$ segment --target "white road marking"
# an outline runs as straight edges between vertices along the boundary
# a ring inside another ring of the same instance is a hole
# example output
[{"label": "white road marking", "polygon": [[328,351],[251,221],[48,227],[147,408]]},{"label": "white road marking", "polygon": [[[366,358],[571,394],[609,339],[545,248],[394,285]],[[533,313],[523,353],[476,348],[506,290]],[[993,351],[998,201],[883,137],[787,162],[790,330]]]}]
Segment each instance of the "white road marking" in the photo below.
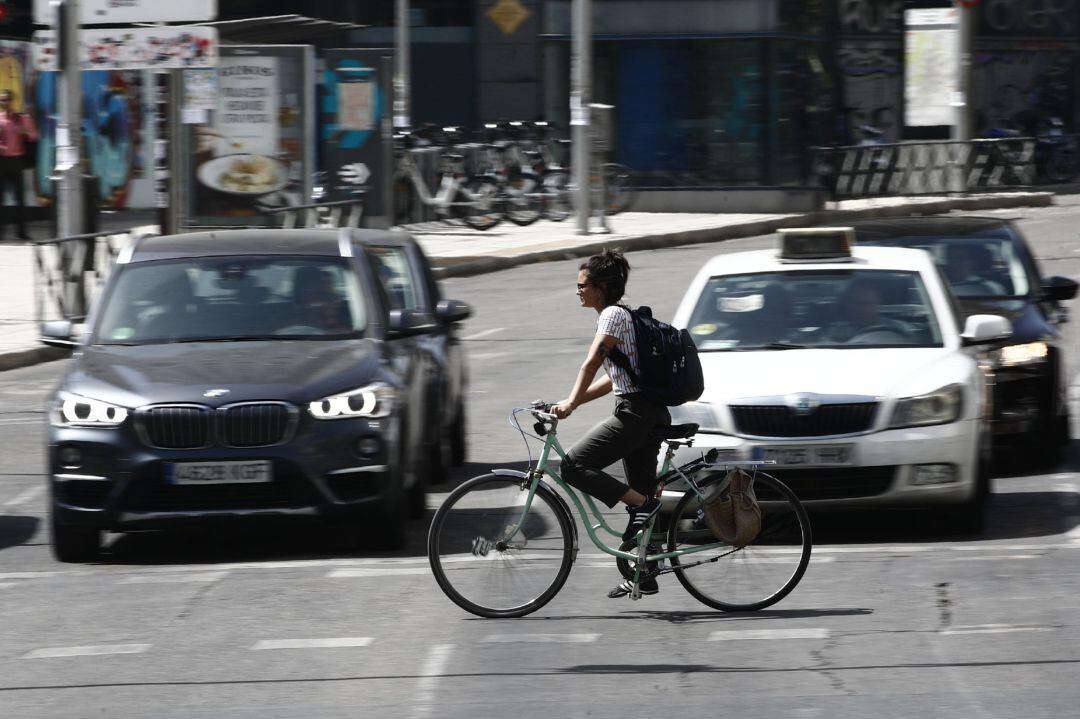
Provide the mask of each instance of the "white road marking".
[{"label": "white road marking", "polygon": [[708,641],[751,640],[796,639],[828,639],[831,632],[825,628],[807,628],[805,629],[755,629],[714,631],[708,636]]},{"label": "white road marking", "polygon": [[109,645],[78,646],[45,648],[32,651],[23,656],[27,659],[110,655],[117,654],[134,654],[146,652],[151,646],[150,644],[113,644]]},{"label": "white road marking", "polygon": [[431,646],[417,685],[416,697],[412,712],[410,714],[411,719],[424,719],[430,715],[435,705],[436,691],[438,684],[455,646],[451,644]]},{"label": "white road marking", "polygon": [[409,575],[430,575],[432,570],[428,567],[404,567],[396,568],[392,567],[382,568],[376,568],[359,567],[355,568],[336,569],[329,572],[326,576],[328,578],[360,578]]},{"label": "white road marking", "polygon": [[271,640],[261,640],[255,643],[250,649],[255,651],[262,650],[295,649],[344,648],[369,646],[375,639],[371,637],[340,637],[336,638],[279,639]]},{"label": "white road marking", "polygon": [[0,589],[8,588],[16,586],[20,583],[16,582],[0,582]]},{"label": "white road marking", "polygon": [[35,486],[29,488],[12,498],[4,502],[4,506],[16,506],[28,503],[44,492],[44,486]]},{"label": "white road marking", "polygon": [[988,556],[968,556],[948,557],[944,560],[951,561],[957,562],[962,561],[988,561],[1011,560],[1022,560],[1038,558],[1045,555],[1027,554],[1001,555],[996,554]]},{"label": "white road marking", "polygon": [[224,571],[207,571],[198,573],[170,574],[143,574],[131,575],[121,578],[119,584],[181,583],[216,582],[227,576],[230,572]]},{"label": "white road marking", "polygon": [[594,643],[601,635],[597,633],[582,633],[566,634],[544,633],[523,633],[521,634],[495,634],[484,637],[481,642],[488,643]]},{"label": "white road marking", "polygon": [[44,571],[42,572],[14,572],[0,573],[0,580],[19,579],[34,579],[50,577],[62,574],[62,572]]},{"label": "white road marking", "polygon": [[461,338],[461,341],[471,341],[492,335],[505,330],[505,328],[494,328],[486,330]]},{"label": "white road marking", "polygon": [[1033,631],[1042,632],[1054,631],[1052,627],[1029,625],[986,624],[982,625],[958,626],[940,630],[939,634],[946,635],[975,634],[992,634]]}]

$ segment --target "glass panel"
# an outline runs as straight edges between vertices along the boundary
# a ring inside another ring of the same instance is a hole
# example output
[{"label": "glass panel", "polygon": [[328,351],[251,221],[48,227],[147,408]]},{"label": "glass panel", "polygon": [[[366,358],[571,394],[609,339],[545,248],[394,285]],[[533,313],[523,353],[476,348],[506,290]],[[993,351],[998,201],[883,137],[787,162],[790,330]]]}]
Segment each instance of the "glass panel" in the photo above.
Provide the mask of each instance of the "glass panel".
[{"label": "glass panel", "polygon": [[96,329],[95,344],[147,344],[204,341],[234,341],[248,339],[337,339],[360,336],[366,324],[366,308],[356,275],[345,262],[310,258],[221,257],[132,264],[122,268],[104,301],[104,308]]},{"label": "glass panel", "polygon": [[904,271],[861,270],[857,271],[823,271],[771,272],[715,277],[706,285],[689,322],[689,331],[702,351],[778,350],[808,348],[935,347],[942,346],[942,337],[934,310],[918,273]]},{"label": "glass panel", "polygon": [[372,259],[376,271],[388,295],[391,309],[408,309],[413,310],[421,308],[419,296],[411,274],[406,253],[404,248],[390,247],[377,247],[369,249],[369,254]]},{"label": "glass panel", "polygon": [[874,244],[919,248],[930,252],[948,280],[953,291],[959,297],[1014,297],[1027,295],[1031,290],[1024,264],[1011,239],[1007,237],[979,236],[952,237],[942,236],[912,236],[873,240]]}]

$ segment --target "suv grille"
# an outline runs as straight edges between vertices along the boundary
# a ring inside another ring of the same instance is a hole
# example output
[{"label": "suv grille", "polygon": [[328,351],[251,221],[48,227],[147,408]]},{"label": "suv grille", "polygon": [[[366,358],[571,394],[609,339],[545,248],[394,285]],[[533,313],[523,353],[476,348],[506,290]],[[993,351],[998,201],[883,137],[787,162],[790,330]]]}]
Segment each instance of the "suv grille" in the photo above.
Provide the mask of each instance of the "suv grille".
[{"label": "suv grille", "polygon": [[294,412],[291,406],[282,402],[256,402],[227,406],[216,410],[202,405],[165,405],[153,406],[140,411],[137,416],[144,440],[149,446],[165,449],[191,449],[207,447],[214,444],[242,448],[269,446],[286,441],[293,426]]},{"label": "suv grille", "polygon": [[145,430],[146,440],[151,446],[170,449],[190,449],[208,446],[210,442],[211,428],[213,413],[209,407],[187,406],[159,406],[150,408],[141,413],[140,420]]},{"label": "suv grille", "polygon": [[764,437],[815,437],[848,434],[866,431],[872,426],[877,407],[877,402],[824,404],[809,414],[797,414],[792,408],[782,405],[730,405],[737,433],[745,435]]},{"label": "suv grille", "polygon": [[225,408],[222,413],[219,427],[221,443],[234,447],[256,447],[277,444],[285,438],[290,424],[290,412],[286,405],[278,403],[259,403],[239,405]]}]

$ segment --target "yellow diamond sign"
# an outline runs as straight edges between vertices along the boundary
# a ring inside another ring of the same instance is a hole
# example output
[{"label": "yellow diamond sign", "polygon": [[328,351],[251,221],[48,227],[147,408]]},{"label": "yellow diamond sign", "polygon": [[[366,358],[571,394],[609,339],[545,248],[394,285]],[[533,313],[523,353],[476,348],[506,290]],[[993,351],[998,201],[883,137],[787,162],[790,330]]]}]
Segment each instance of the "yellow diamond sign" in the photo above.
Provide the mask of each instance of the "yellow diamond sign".
[{"label": "yellow diamond sign", "polygon": [[517,0],[498,0],[486,13],[491,20],[497,25],[504,34],[512,35],[531,13]]}]

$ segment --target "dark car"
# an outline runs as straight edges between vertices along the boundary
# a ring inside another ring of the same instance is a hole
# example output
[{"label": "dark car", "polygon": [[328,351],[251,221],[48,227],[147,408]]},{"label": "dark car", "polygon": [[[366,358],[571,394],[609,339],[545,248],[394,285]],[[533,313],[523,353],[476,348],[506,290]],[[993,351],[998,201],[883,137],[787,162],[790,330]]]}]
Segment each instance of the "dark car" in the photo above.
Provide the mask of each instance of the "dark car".
[{"label": "dark car", "polygon": [[986,356],[993,369],[994,390],[992,424],[997,445],[1022,441],[1034,452],[1033,460],[1053,465],[1069,438],[1066,368],[1059,325],[1066,320],[1067,311],[1061,303],[1076,296],[1078,283],[1065,277],[1043,277],[1029,247],[1017,226],[1007,219],[982,217],[913,217],[852,222],[858,243],[922,248],[932,254],[948,280],[963,315],[990,314],[1006,316],[1013,324],[1013,334],[1009,343]]},{"label": "dark car", "polygon": [[85,561],[97,554],[102,530],[123,531],[219,517],[312,515],[344,521],[372,543],[389,548],[403,543],[407,514],[422,514],[427,481],[464,456],[464,365],[455,325],[470,315],[468,304],[441,298],[426,258],[409,235],[363,230],[238,230],[135,239],[119,257],[80,338],[74,339],[70,322],[46,323],[42,340],[51,344],[75,343],[75,353],[51,403],[48,453],[53,551],[60,561]]}]

